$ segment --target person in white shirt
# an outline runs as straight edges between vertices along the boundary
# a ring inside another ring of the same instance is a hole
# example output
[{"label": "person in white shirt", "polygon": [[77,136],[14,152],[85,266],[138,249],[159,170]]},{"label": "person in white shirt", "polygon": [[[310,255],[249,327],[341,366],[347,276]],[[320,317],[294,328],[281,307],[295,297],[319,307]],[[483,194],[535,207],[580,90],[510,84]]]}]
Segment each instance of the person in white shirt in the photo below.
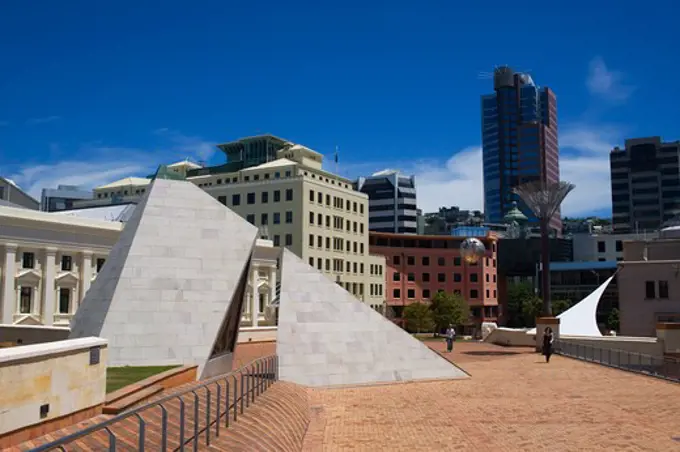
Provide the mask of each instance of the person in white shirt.
[{"label": "person in white shirt", "polygon": [[453,349],[453,344],[455,341],[456,333],[454,327],[450,324],[446,332],[447,352],[451,353]]}]

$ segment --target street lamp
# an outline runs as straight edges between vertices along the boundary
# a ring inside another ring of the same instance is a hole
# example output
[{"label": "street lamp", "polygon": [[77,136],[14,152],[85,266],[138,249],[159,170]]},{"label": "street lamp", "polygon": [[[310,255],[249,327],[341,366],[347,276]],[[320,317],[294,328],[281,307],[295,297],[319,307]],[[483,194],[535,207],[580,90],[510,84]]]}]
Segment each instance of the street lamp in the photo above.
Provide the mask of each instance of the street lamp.
[{"label": "street lamp", "polygon": [[542,277],[543,316],[552,316],[552,309],[550,297],[550,261],[549,222],[558,209],[565,198],[575,187],[573,184],[562,181],[545,183],[541,181],[534,181],[520,185],[513,190],[524,202],[532,211],[539,221],[540,225],[541,245]]}]

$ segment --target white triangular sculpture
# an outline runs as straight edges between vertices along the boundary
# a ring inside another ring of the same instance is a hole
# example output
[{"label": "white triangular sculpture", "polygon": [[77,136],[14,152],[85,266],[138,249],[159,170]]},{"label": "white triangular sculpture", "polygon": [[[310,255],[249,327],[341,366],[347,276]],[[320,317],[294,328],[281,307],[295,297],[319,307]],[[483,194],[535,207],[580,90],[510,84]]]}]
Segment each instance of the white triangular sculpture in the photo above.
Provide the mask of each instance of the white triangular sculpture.
[{"label": "white triangular sculpture", "polygon": [[105,264],[87,293],[71,324],[71,338],[96,336],[108,339],[108,362],[109,366],[198,365],[198,376],[203,378],[231,370],[231,354],[235,345],[250,260],[258,229],[190,182],[158,179],[151,184],[145,197],[138,205],[109,255]]},{"label": "white triangular sculpture", "polygon": [[366,384],[424,379],[441,379],[466,378],[467,374],[387,319],[289,251],[284,249],[281,267],[281,287],[277,341],[277,354],[279,358],[279,376],[282,380],[313,387]]},{"label": "white triangular sculpture", "polygon": [[[579,336],[594,336],[601,337],[602,335],[598,327],[596,319],[596,312],[601,297],[615,276],[613,275],[591,293],[579,302],[556,317],[560,319],[560,335],[566,336],[570,335]],[[527,331],[527,334],[536,335],[536,328]]]}]

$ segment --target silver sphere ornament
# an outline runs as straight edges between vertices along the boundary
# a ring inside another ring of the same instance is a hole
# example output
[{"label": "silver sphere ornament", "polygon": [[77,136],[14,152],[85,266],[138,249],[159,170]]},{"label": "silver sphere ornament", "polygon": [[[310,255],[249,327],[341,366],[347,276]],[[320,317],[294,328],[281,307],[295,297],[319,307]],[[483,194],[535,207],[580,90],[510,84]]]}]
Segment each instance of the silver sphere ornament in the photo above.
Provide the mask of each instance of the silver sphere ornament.
[{"label": "silver sphere ornament", "polygon": [[477,262],[483,257],[486,250],[484,245],[479,239],[475,238],[467,238],[461,243],[460,248],[461,257],[468,263],[472,264]]}]

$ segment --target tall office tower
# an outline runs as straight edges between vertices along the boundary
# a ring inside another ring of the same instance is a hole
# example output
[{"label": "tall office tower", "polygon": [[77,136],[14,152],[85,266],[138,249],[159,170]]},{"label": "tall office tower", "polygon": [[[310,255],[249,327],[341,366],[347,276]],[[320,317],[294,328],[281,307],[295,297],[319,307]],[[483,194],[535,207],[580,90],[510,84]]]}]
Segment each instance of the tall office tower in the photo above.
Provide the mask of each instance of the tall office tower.
[{"label": "tall office tower", "polygon": [[[514,188],[524,183],[539,180],[549,183],[559,181],[559,163],[557,110],[555,94],[548,88],[539,88],[528,74],[516,72],[505,65],[494,70],[494,94],[485,95],[481,97],[484,189],[484,210],[487,223],[502,223],[504,217],[516,201],[520,209],[529,219],[529,223],[538,224],[537,219],[519,197],[512,192]],[[558,210],[550,222],[550,228],[559,234],[561,230],[561,216]]]},{"label": "tall office tower", "polygon": [[418,230],[418,220],[416,200],[415,177],[401,175],[398,171],[390,170],[385,170],[376,173],[369,177],[360,177],[354,184],[355,190],[367,194],[369,201],[369,230],[379,232],[401,233],[416,234]]},{"label": "tall office tower", "polygon": [[672,219],[680,214],[680,141],[663,143],[660,137],[643,138],[626,140],[624,149],[616,148],[611,151],[610,156],[612,202],[613,218],[613,230],[618,233],[652,231],[657,230],[667,221]]}]

